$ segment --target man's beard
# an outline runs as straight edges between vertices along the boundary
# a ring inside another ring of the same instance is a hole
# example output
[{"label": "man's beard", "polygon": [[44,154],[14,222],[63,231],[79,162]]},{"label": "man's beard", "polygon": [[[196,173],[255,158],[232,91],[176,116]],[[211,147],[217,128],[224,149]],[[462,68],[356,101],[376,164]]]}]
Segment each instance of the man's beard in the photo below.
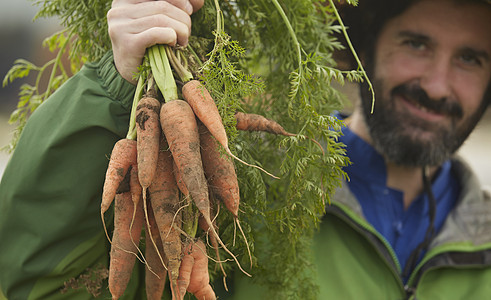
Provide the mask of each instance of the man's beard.
[{"label": "man's beard", "polygon": [[[374,148],[388,160],[398,165],[411,166],[434,166],[439,165],[452,156],[468,137],[482,116],[488,103],[483,100],[480,107],[469,117],[464,122],[457,126],[459,120],[462,120],[463,113],[462,109],[458,103],[449,101],[447,99],[433,100],[429,98],[424,90],[418,85],[402,84],[392,89],[388,99],[381,98],[383,89],[380,81],[374,81],[374,87],[377,97],[372,115],[371,110],[371,95],[366,88],[361,88],[362,104],[365,118],[373,143]],[[441,124],[421,119],[406,112],[395,110],[394,95],[402,95],[428,110],[442,114],[451,119],[451,123]],[[427,133],[432,133],[429,139]],[[424,137],[419,133],[424,133]]]}]

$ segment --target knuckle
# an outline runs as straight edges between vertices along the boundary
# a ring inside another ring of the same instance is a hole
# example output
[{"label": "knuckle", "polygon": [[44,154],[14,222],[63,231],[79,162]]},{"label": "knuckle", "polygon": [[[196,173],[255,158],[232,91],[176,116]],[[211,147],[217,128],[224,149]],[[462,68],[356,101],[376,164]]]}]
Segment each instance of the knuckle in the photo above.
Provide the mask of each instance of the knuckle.
[{"label": "knuckle", "polygon": [[171,4],[167,1],[153,1],[152,3],[155,7],[156,11],[161,12],[165,12],[169,10],[171,8],[172,4]]},{"label": "knuckle", "polygon": [[151,16],[151,25],[152,23],[154,27],[168,27],[169,25],[169,17],[165,16],[167,15],[160,14],[156,14]]},{"label": "knuckle", "polygon": [[118,23],[108,23],[108,32],[109,36],[113,39],[120,37],[122,32],[121,28],[122,26]]},{"label": "knuckle", "polygon": [[118,18],[121,14],[121,8],[119,7],[111,7],[106,14],[106,18],[107,17],[109,21],[109,19],[113,19]]}]

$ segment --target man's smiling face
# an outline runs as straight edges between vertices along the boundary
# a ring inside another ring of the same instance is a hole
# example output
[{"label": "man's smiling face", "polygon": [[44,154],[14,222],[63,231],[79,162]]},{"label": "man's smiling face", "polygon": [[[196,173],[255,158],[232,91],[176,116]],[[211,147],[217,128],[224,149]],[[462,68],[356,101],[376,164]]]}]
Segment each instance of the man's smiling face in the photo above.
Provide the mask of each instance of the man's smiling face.
[{"label": "man's smiling face", "polygon": [[491,6],[473,3],[458,3],[448,0],[426,0],[416,2],[403,13],[387,22],[379,34],[374,53],[374,64],[371,70],[376,96],[374,114],[370,112],[370,100],[364,94],[364,104],[365,116],[375,148],[394,163],[411,166],[438,165],[457,150],[473,129],[484,111],[488,100],[491,76],[491,40],[489,32],[491,25]]}]

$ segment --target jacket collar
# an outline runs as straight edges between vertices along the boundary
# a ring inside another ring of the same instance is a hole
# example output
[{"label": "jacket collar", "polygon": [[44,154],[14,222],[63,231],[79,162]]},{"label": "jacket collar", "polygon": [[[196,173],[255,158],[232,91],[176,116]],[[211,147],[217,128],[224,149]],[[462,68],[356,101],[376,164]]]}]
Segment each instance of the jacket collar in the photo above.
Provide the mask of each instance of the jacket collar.
[{"label": "jacket collar", "polygon": [[472,246],[479,246],[487,243],[491,244],[491,195],[489,190],[483,190],[477,177],[466,162],[457,155],[452,160],[453,168],[458,179],[461,184],[461,193],[456,206],[450,213],[440,232],[436,237],[430,246],[431,248],[442,244],[455,243],[470,242]]},{"label": "jacket collar", "polygon": [[[478,247],[483,246],[487,243],[491,244],[491,194],[489,190],[483,190],[477,177],[464,160],[458,156],[452,157],[452,167],[461,185],[461,194],[458,199],[456,207],[450,213],[441,230],[430,245],[430,249],[443,244],[456,243],[470,243],[470,246]],[[354,195],[350,192],[347,182],[343,182],[340,188],[338,188],[332,198],[333,204],[340,204],[348,208],[360,218],[364,219],[361,207]]]}]

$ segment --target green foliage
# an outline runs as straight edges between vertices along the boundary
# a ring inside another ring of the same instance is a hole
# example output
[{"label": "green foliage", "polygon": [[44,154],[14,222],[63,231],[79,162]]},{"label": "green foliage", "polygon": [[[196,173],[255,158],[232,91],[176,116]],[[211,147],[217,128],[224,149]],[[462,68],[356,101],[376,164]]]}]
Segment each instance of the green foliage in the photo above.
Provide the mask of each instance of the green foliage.
[{"label": "green foliage", "polygon": [[[313,281],[315,274],[310,255],[311,237],[318,224],[332,193],[344,177],[341,167],[349,163],[344,154],[343,145],[336,141],[342,124],[331,116],[332,112],[343,107],[343,98],[331,85],[331,81],[362,81],[364,73],[357,70],[345,72],[336,69],[332,54],[342,46],[334,37],[334,33],[340,32],[344,28],[333,24],[336,20],[331,8],[318,1],[283,0],[279,1],[250,0],[246,1],[223,1],[221,7],[224,17],[224,29],[232,38],[237,38],[246,51],[245,55],[232,55],[224,48],[216,50],[217,41],[229,40],[229,36],[217,35],[215,30],[215,48],[207,65],[212,66],[213,72],[200,73],[205,81],[217,78],[218,87],[221,81],[235,79],[231,72],[240,67],[242,72],[259,76],[263,80],[264,92],[251,94],[247,97],[242,96],[239,109],[246,112],[257,113],[277,121],[289,131],[299,135],[292,137],[280,137],[262,133],[237,133],[233,141],[239,157],[280,175],[280,180],[273,179],[257,170],[236,163],[241,189],[241,221],[251,227],[247,234],[250,243],[254,243],[256,266],[252,273],[256,282],[267,285],[273,299],[315,299],[318,290]],[[227,91],[207,84],[219,104],[222,97],[233,108],[237,107],[235,96],[228,100],[224,96]],[[212,4],[207,3],[202,14],[213,14]],[[234,63],[230,65],[219,60],[218,56],[234,59]],[[197,20],[213,20],[214,17],[198,15]],[[321,141],[323,146],[321,150],[310,138]],[[230,224],[223,220],[221,224]]]},{"label": "green foliage", "polygon": [[[52,35],[44,40],[43,47],[47,47],[52,52],[56,52],[56,57],[41,66],[37,66],[30,62],[20,59],[15,61],[14,65],[4,78],[3,86],[17,79],[21,79],[32,73],[37,73],[34,86],[27,84],[22,85],[16,110],[11,115],[8,123],[17,124],[17,126],[10,144],[6,146],[6,150],[10,152],[14,150],[23,128],[30,114],[62,84],[73,74],[79,70],[85,61],[93,61],[99,59],[109,49],[111,45],[107,30],[107,23],[106,14],[111,5],[111,1],[91,0],[76,1],[63,0],[32,1],[40,8],[35,18],[58,18],[65,29]],[[62,58],[67,53],[71,75],[66,71]],[[48,74],[48,82],[45,87],[41,85],[41,80],[45,74]]]},{"label": "green foliage", "polygon": [[107,0],[84,0],[80,1],[62,0],[36,0],[35,3],[40,9],[35,18],[47,18],[54,17],[58,18],[63,26],[68,30],[67,36],[76,36],[71,45],[69,53],[72,60],[81,57],[85,60],[93,61],[101,58],[111,45],[107,29],[107,21],[106,16],[107,12],[111,6],[111,1]]},{"label": "green foliage", "polygon": [[[19,100],[16,108],[10,117],[9,122],[13,124],[17,124],[13,137],[9,145],[6,146],[6,150],[10,152],[15,148],[17,142],[30,114],[61,85],[66,81],[69,77],[62,63],[62,57],[65,52],[66,48],[69,43],[69,39],[61,32],[54,35],[46,39],[43,43],[44,46],[49,48],[51,52],[58,51],[56,57],[47,62],[42,66],[39,67],[28,61],[23,59],[18,59],[14,62],[14,66],[9,71],[6,75],[3,81],[3,87],[15,80],[27,77],[30,73],[37,73],[34,86],[26,83],[21,86],[19,94]],[[48,83],[45,89],[41,86],[41,81],[44,75],[48,73]]]},{"label": "green foliage", "polygon": [[[193,35],[188,48],[174,50],[176,54],[194,76],[202,80],[216,101],[229,137],[231,149],[243,160],[260,166],[282,178],[274,179],[256,169],[237,163],[236,167],[241,191],[240,221],[253,254],[251,272],[257,282],[269,286],[273,299],[315,299],[318,289],[314,283],[315,272],[310,250],[311,238],[319,223],[330,197],[345,175],[341,168],[349,163],[342,144],[338,142],[342,123],[330,115],[344,106],[344,96],[331,86],[331,82],[360,81],[366,79],[363,69],[348,71],[338,71],[332,54],[343,47],[335,36],[346,31],[331,0],[327,2],[319,0],[225,0],[219,1],[206,0],[203,8],[193,16]],[[12,121],[23,125],[32,111],[69,77],[60,62],[64,50],[69,54],[72,73],[76,72],[85,60],[98,60],[110,47],[105,16],[110,4],[109,0],[45,0],[36,2],[41,8],[37,17],[58,17],[66,29],[47,39],[46,44],[53,51],[58,51],[57,57],[40,68],[24,60],[18,60],[4,79],[4,84],[36,72],[40,75],[46,70],[51,69],[51,79],[43,91],[39,85],[22,87],[18,108],[12,115]],[[234,115],[235,111],[260,114],[275,120],[296,136],[283,137],[265,133],[236,132]],[[245,242],[237,233],[231,215],[221,210],[217,221],[222,239],[240,259],[243,266],[250,265]],[[235,268],[233,261],[225,264],[226,271]],[[217,271],[212,271],[213,276],[221,276]],[[358,1],[350,0],[349,4],[356,5]],[[320,141],[321,147],[312,140]],[[149,71],[143,67],[140,72]]]}]

